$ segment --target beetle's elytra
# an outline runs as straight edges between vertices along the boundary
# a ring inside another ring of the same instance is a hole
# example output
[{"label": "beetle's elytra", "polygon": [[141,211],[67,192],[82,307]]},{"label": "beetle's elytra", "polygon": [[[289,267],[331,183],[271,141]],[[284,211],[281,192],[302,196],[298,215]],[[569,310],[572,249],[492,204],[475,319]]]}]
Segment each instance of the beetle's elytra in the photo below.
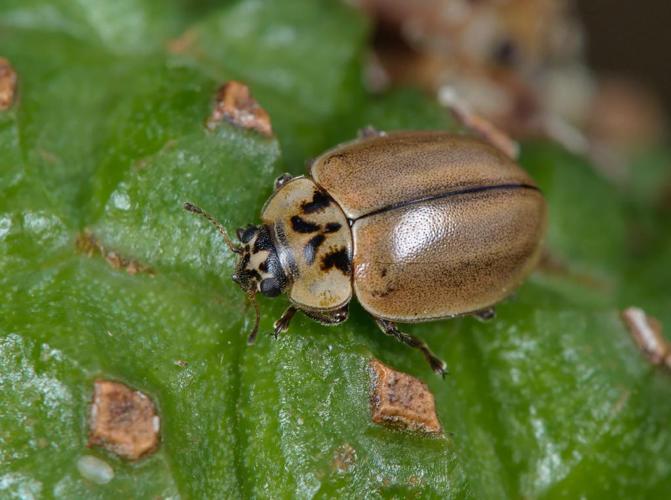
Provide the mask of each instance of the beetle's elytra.
[{"label": "beetle's elytra", "polygon": [[[231,250],[240,255],[233,278],[252,300],[258,292],[270,297],[286,293],[292,304],[275,324],[275,334],[285,331],[297,309],[323,324],[336,325],[348,319],[348,302],[355,296],[384,332],[422,351],[436,373],[444,374],[445,366],[422,341],[397,329],[395,323],[421,322],[470,314],[486,317],[492,314],[494,305],[514,291],[530,273],[538,259],[545,226],[546,207],[541,193],[529,175],[500,151],[480,140],[441,132],[399,132],[362,139],[333,148],[313,161],[308,175],[292,178],[286,174],[277,179],[274,192],[263,208],[260,225],[237,230],[238,244],[230,240],[222,226],[196,206],[185,204],[186,209],[208,217],[222,232]],[[256,326],[249,338],[252,342],[256,333]]]}]

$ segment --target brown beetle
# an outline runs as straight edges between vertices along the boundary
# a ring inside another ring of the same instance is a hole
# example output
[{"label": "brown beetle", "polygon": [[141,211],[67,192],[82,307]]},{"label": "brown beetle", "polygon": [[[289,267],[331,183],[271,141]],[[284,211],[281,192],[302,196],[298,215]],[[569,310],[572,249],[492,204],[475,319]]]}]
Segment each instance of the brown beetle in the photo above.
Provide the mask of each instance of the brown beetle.
[{"label": "brown beetle", "polygon": [[[286,292],[292,304],[275,324],[275,336],[286,330],[297,309],[323,324],[336,325],[348,319],[348,305],[354,295],[375,320],[384,333],[422,351],[434,371],[444,375],[446,367],[421,340],[398,330],[395,323],[420,322],[471,314],[484,318],[493,317],[493,306],[511,293],[529,274],[537,261],[545,226],[545,199],[531,178],[507,156],[484,141],[441,132],[401,132],[367,137],[339,146],[321,155],[312,163],[309,175],[292,178],[287,173],[276,180],[274,193],[262,209],[262,224],[237,230],[239,243],[234,243],[216,220],[194,205],[186,204],[185,209],[203,215],[218,227],[232,251],[240,255],[233,277],[252,301],[257,291],[272,298]],[[248,341],[253,343],[258,326],[258,321]]]}]

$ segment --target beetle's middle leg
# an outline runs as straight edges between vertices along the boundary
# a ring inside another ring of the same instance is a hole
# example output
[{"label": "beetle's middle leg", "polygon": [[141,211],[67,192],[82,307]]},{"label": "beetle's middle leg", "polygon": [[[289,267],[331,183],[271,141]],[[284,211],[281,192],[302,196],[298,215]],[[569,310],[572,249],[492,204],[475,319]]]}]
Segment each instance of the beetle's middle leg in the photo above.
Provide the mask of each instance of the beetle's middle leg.
[{"label": "beetle's middle leg", "polygon": [[375,137],[382,137],[387,135],[386,132],[377,129],[371,125],[369,125],[357,131],[357,139],[365,139]]},{"label": "beetle's middle leg", "polygon": [[446,363],[433,354],[429,347],[423,341],[416,337],[400,331],[395,323],[379,318],[374,318],[376,323],[381,330],[386,334],[394,337],[401,342],[409,346],[420,350],[427,360],[433,371],[444,378],[444,377],[447,372],[447,367]]}]

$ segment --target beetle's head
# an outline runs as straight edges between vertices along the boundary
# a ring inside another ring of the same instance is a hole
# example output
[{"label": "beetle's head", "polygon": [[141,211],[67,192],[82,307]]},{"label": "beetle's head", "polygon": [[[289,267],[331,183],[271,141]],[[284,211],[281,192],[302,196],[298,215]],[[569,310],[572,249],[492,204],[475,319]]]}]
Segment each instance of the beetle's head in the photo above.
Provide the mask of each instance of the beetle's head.
[{"label": "beetle's head", "polygon": [[260,314],[255,297],[258,292],[268,297],[276,297],[286,290],[288,283],[286,275],[282,269],[275,247],[270,236],[270,229],[265,225],[255,226],[251,225],[238,229],[236,233],[239,242],[234,242],[229,236],[224,226],[212,216],[200,208],[190,203],[185,203],[184,208],[188,211],[202,216],[211,222],[218,230],[223,237],[229,249],[238,256],[235,273],[231,277],[242,289],[250,302],[254,305],[256,313],[256,323],[248,339],[249,344],[254,342],[258,330]]},{"label": "beetle's head", "polygon": [[237,230],[237,237],[240,242],[239,249],[239,258],[232,279],[249,295],[259,292],[268,297],[275,297],[281,294],[287,287],[287,278],[281,266],[277,253],[270,236],[270,229],[266,226],[256,226],[251,225]]}]

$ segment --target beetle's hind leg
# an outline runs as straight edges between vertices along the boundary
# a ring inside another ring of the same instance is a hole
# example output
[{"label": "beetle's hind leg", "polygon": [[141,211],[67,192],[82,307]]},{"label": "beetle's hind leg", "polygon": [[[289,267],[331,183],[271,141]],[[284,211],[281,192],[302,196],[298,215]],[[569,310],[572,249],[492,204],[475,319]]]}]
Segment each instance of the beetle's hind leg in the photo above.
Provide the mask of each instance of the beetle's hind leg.
[{"label": "beetle's hind leg", "polygon": [[425,342],[414,336],[400,331],[395,323],[379,318],[374,318],[376,323],[381,330],[386,334],[394,337],[401,342],[409,346],[420,350],[427,360],[433,371],[444,378],[447,372],[447,367],[446,363],[433,354]]},{"label": "beetle's hind leg", "polygon": [[386,132],[377,129],[371,125],[365,127],[358,130],[357,135],[357,139],[365,139],[375,137],[382,137],[387,135]]}]

